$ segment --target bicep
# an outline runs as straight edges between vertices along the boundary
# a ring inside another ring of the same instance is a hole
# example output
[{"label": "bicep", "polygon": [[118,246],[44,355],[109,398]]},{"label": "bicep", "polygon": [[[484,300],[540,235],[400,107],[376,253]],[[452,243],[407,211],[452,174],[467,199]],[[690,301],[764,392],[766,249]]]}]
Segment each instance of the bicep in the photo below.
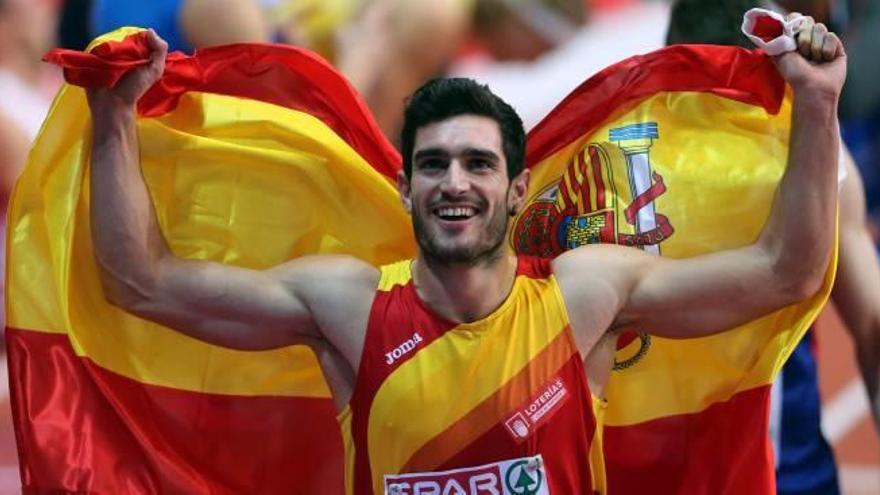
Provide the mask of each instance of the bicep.
[{"label": "bicep", "polygon": [[735,327],[802,298],[793,288],[785,286],[782,278],[776,274],[768,253],[761,247],[754,245],[683,259],[674,259],[655,256],[635,248],[610,245],[598,245],[579,248],[559,256],[554,265],[572,319],[586,324],[573,321],[573,327],[580,326],[591,344],[607,330],[628,327],[666,338],[688,338],[708,335]]},{"label": "bicep", "polygon": [[228,347],[252,350],[274,348],[301,342],[318,336],[309,310],[302,297],[285,282],[286,277],[307,276],[308,267],[303,263],[283,265],[266,271],[254,270],[211,262],[179,259],[171,257],[159,264],[155,287],[148,296],[127,305],[127,309],[137,315],[175,329],[201,340]]},{"label": "bicep", "polygon": [[634,271],[632,289],[619,315],[618,325],[636,325],[641,330],[660,336],[672,338],[686,338],[712,334],[737,326],[792,302],[796,299],[788,288],[778,285],[772,264],[762,250],[754,246],[703,255],[686,259],[646,258],[639,264],[629,268]]}]

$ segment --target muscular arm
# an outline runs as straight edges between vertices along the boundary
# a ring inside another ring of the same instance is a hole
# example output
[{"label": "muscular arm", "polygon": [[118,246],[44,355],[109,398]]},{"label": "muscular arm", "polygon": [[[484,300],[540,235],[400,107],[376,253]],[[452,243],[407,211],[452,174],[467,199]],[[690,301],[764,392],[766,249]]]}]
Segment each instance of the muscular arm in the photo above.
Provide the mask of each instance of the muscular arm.
[{"label": "muscular arm", "polygon": [[844,153],[843,157],[847,167],[848,174],[841,191],[840,210],[840,251],[837,276],[833,290],[832,297],[854,340],[858,364],[867,389],[875,422],[880,429],[880,395],[877,390],[880,385],[880,266],[874,244],[866,225],[864,191],[860,175],[848,153]]},{"label": "muscular arm", "polygon": [[[209,262],[178,259],[172,254],[158,227],[155,211],[140,171],[134,102],[161,75],[165,53],[164,43],[152,34],[153,60],[149,67],[127,76],[113,89],[89,90],[88,95],[94,129],[91,165],[91,228],[95,253],[106,297],[112,303],[132,313],[176,329],[196,338],[216,344],[241,349],[267,349],[327,336],[323,328],[335,328],[337,321],[316,318],[316,308],[336,319],[357,319],[365,310],[358,301],[329,311],[327,302],[345,298],[348,292],[372,285],[375,270],[357,260],[341,257],[330,258],[318,257],[300,259],[263,272]],[[348,358],[355,359],[359,350],[355,342],[337,336],[330,339]]]},{"label": "muscular arm", "polygon": [[[752,244],[742,248],[681,260],[664,259],[633,249],[614,246],[597,246],[570,252],[556,260],[561,273],[591,273],[602,279],[598,286],[581,290],[581,297],[595,296],[610,303],[603,311],[617,313],[613,318],[607,314],[604,321],[613,327],[635,325],[639,328],[664,337],[679,338],[695,337],[720,332],[810,296],[818,290],[826,270],[833,241],[837,194],[838,133],[836,116],[837,102],[845,71],[842,46],[835,44],[835,51],[812,60],[826,59],[834,61],[815,65],[794,52],[777,61],[780,70],[795,92],[788,166],[778,188],[770,216],[759,238]],[[570,294],[577,293],[576,283],[560,280],[560,285]]]},{"label": "muscular arm", "polygon": [[795,95],[790,154],[787,170],[781,181],[770,216],[758,240],[750,246],[685,260],[656,260],[647,256],[632,256],[636,274],[630,296],[618,319],[619,324],[637,323],[640,327],[671,337],[688,337],[725,330],[810,296],[818,290],[826,270],[833,241],[837,194],[836,173],[838,143],[835,105],[808,94]]}]

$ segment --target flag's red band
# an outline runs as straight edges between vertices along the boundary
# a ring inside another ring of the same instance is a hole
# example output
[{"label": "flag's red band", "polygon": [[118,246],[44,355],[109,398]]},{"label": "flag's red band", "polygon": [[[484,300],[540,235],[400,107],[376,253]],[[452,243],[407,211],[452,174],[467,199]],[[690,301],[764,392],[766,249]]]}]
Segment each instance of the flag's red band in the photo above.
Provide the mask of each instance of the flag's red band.
[{"label": "flag's red band", "polygon": [[[160,116],[175,109],[181,95],[191,91],[211,93],[253,99],[308,113],[320,119],[350,145],[378,172],[394,181],[401,166],[399,153],[381,132],[364,103],[342,75],[317,55],[303,49],[285,45],[248,43],[218,46],[198,50],[191,56],[178,52],[169,53],[163,77],[138,101],[139,114],[146,117]],[[69,83],[86,87],[111,87],[129,71],[149,62],[149,51],[145,32],[138,32],[119,41],[104,42],[89,53],[57,49],[48,53],[43,59],[61,66]]]},{"label": "flag's red band", "polygon": [[253,397],[200,393],[142,383],[112,372],[74,353],[67,335],[6,328],[6,338],[9,357],[11,399],[24,493],[90,493],[143,495],[159,493],[238,493],[337,494],[343,491],[342,445],[331,399],[318,398],[258,396]]},{"label": "flag's red band", "polygon": [[633,425],[604,427],[604,445],[609,493],[620,494],[645,493],[645,487],[651,487],[650,493],[703,494],[762,494],[775,493],[772,451],[768,433],[769,385],[736,393],[726,401],[716,403],[697,413],[668,416]]},{"label": "flag's red band", "polygon": [[784,96],[785,84],[769,57],[758,51],[751,51],[736,47],[701,45],[675,45],[646,54],[629,58],[603,70],[580,85],[540,122],[528,135],[527,166],[533,166],[575,140],[594,130],[604,123],[616,112],[628,105],[661,92],[706,92],[762,107],[772,114],[778,113]]}]

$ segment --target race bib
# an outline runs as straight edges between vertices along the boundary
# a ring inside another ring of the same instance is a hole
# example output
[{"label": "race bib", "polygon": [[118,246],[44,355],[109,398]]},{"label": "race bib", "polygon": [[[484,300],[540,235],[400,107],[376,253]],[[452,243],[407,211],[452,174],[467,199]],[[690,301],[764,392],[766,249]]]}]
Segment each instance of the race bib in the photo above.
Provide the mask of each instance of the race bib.
[{"label": "race bib", "polygon": [[545,467],[541,455],[535,456],[503,461],[484,465],[439,472],[413,473],[384,476],[385,495],[550,495]]}]

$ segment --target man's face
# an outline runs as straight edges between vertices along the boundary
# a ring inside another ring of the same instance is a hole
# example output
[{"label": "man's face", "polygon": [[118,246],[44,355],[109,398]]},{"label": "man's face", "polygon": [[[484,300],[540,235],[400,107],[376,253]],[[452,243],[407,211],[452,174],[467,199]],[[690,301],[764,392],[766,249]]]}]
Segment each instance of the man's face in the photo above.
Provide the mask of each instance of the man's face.
[{"label": "man's face", "polygon": [[429,260],[446,264],[472,264],[491,259],[502,252],[506,234],[509,211],[518,207],[525,194],[525,183],[528,173],[522,174],[513,182],[519,187],[510,187],[499,127],[495,121],[487,117],[472,115],[460,115],[422,127],[417,130],[414,142],[411,179],[407,180],[401,171],[399,178],[401,195],[412,216],[416,238],[424,257]]}]

